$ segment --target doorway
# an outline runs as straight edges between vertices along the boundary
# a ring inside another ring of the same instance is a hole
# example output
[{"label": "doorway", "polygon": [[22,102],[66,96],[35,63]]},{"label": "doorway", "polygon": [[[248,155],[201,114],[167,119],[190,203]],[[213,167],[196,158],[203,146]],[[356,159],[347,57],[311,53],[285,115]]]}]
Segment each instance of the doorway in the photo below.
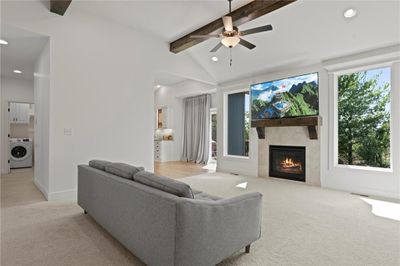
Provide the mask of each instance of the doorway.
[{"label": "doorway", "polygon": [[5,26],[2,30],[2,39],[6,40],[6,44],[2,45],[1,68],[1,132],[0,144],[1,148],[1,181],[19,184],[21,189],[29,186],[38,188],[47,198],[49,189],[49,166],[48,162],[49,140],[49,122],[50,60],[50,42],[48,37],[11,26]]},{"label": "doorway", "polygon": [[31,170],[33,175],[34,157],[34,103],[16,102],[9,102],[8,107],[8,145],[8,166],[9,172],[25,170]]}]

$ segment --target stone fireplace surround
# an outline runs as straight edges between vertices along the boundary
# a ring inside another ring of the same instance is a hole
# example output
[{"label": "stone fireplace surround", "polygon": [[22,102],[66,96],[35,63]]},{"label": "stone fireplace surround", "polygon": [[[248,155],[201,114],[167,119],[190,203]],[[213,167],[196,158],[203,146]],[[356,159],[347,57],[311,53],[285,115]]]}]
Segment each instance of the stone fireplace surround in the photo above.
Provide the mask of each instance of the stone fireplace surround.
[{"label": "stone fireplace surround", "polygon": [[319,186],[321,185],[320,176],[320,139],[313,140],[309,138],[309,133],[307,127],[298,126],[300,127],[269,127],[265,128],[265,139],[258,139],[258,173],[259,177],[269,177],[269,145],[296,146],[306,146],[306,179],[305,183],[310,185]]}]

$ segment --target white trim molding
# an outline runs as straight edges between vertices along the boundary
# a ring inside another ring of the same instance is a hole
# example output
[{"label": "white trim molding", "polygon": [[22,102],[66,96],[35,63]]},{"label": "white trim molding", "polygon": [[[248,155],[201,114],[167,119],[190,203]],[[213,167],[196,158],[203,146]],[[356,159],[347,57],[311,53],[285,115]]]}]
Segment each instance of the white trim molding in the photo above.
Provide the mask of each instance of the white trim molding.
[{"label": "white trim molding", "polygon": [[400,61],[400,44],[390,46],[386,47],[368,51],[346,56],[341,57],[322,61],[322,64],[327,71],[339,73],[338,72],[351,69],[364,68],[367,66],[383,64],[390,62]]},{"label": "white trim molding", "polygon": [[[324,177],[324,186],[336,189],[368,195],[372,195],[393,198],[400,198],[400,141],[398,137],[400,134],[400,78],[398,74],[400,70],[400,45],[388,48],[375,50],[370,52],[354,55],[349,57],[330,60],[328,65],[323,67],[329,71],[329,133],[327,154],[324,155],[328,161],[328,167],[321,173]],[[368,167],[342,166],[337,163],[338,153],[337,143],[338,141],[338,116],[337,103],[338,99],[337,82],[337,77],[342,74],[372,69],[382,67],[391,67],[391,123],[391,169],[384,169]]]},{"label": "white trim molding", "polygon": [[223,101],[223,111],[224,109],[223,116],[223,128],[224,140],[223,145],[224,149],[223,150],[223,154],[224,158],[229,158],[248,159],[250,156],[250,151],[248,156],[233,155],[229,154],[228,153],[228,102],[228,96],[232,94],[240,93],[245,92],[249,92],[250,94],[250,89],[248,88],[245,88],[241,89],[237,89],[232,91],[228,91],[223,93],[224,100]]},{"label": "white trim molding", "polygon": [[48,191],[38,180],[34,178],[33,181],[35,185],[44,196],[46,199],[47,201],[48,199]]},{"label": "white trim molding", "polygon": [[258,138],[255,129],[251,128],[249,135],[249,156],[240,156],[228,155],[226,150],[227,144],[227,95],[242,92],[249,91],[250,84],[246,85],[238,85],[234,87],[222,87],[218,88],[217,95],[218,104],[219,108],[217,114],[217,171],[239,174],[247,176],[256,177],[258,174]]},{"label": "white trim molding", "polygon": [[77,189],[72,189],[70,190],[58,191],[54,192],[50,192],[47,199],[48,201],[65,200],[69,200],[76,201],[77,199]]}]

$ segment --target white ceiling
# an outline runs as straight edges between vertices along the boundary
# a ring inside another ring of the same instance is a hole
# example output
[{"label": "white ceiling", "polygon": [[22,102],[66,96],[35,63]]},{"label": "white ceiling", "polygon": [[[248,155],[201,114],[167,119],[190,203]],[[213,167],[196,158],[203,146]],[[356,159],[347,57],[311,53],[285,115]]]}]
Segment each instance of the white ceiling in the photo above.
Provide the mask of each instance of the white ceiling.
[{"label": "white ceiling", "polygon": [[[6,76],[32,80],[33,78],[34,65],[48,39],[48,38],[40,35],[13,27],[2,25],[0,38],[7,41],[8,45],[0,45],[1,53],[1,75]],[[24,73],[18,74],[12,72],[16,69],[20,70]]]},{"label": "white ceiling", "polygon": [[[275,29],[271,32],[256,34],[245,38],[258,46],[252,52],[241,46],[233,48],[233,66],[229,67],[229,49],[222,47],[216,54],[220,59],[217,63],[210,60],[213,55],[208,51],[218,43],[215,39],[204,42],[185,51],[219,83],[293,67],[321,62],[323,60],[400,43],[400,0],[368,0],[344,1],[338,0],[298,0],[298,1],[262,17],[241,26],[242,30],[271,23]],[[155,36],[165,43],[172,41],[227,13],[228,6],[226,0],[211,0],[195,1],[191,0],[131,1],[108,0],[104,1],[73,0],[65,16],[74,12],[89,12],[103,18]],[[24,71],[22,78],[33,78],[33,64],[47,39],[35,34],[2,27],[2,37],[7,39],[11,43],[7,46],[1,46],[2,60],[2,75],[14,75],[11,70],[18,68]],[[180,82],[187,78],[162,73],[155,82],[170,84]],[[342,12],[349,7],[357,9],[358,15],[352,19],[345,19]],[[233,9],[245,4],[251,0],[233,0]]]},{"label": "white ceiling", "polygon": [[[274,71],[285,68],[315,63],[335,57],[376,48],[392,45],[400,42],[400,5],[398,0],[387,1],[381,0],[348,1],[316,0],[298,0],[298,1],[262,17],[241,26],[241,30],[272,23],[274,28],[272,32],[257,34],[245,38],[258,46],[252,52],[240,46],[233,49],[233,66],[229,67],[229,49],[223,48],[216,53],[220,60],[216,63],[210,60],[212,54],[208,51],[217,44],[217,40],[209,40],[187,50],[183,53],[188,53],[220,83],[269,71]],[[77,9],[93,13],[102,17],[157,36],[166,42],[170,42],[227,13],[227,2],[223,0],[205,1],[193,1],[189,0],[173,1],[80,1],[74,0],[68,12],[72,12]],[[357,9],[358,13],[353,19],[345,19],[342,13],[349,7]],[[232,2],[235,8],[249,2],[237,0]]]},{"label": "white ceiling", "polygon": [[[160,37],[167,42],[173,41],[178,37],[180,37],[228,13],[228,2],[225,0],[149,0],[142,1],[138,0],[125,1],[117,0],[109,0],[105,1],[101,0],[94,1],[80,0],[73,0],[70,9],[78,9],[98,15],[102,17],[128,26],[140,31],[146,32],[156,36]],[[231,7],[235,9],[253,0],[234,0]]]},{"label": "white ceiling", "polygon": [[[215,41],[208,41],[192,48],[190,52],[201,65],[209,70],[219,82],[223,82],[262,73],[317,63],[327,59],[391,45],[400,42],[400,1],[299,1],[294,3],[272,13],[245,24],[240,28],[245,29],[267,24],[272,24],[274,29],[272,32],[262,33],[249,36],[244,38],[258,46],[252,51],[240,46],[233,49],[233,66],[229,68],[229,49],[220,49],[216,54],[221,60],[216,64],[210,60],[209,50],[215,45]],[[353,19],[344,19],[343,12],[349,7],[357,9],[358,13]]]},{"label": "white ceiling", "polygon": [[188,79],[187,77],[179,76],[171,73],[165,72],[160,72],[156,74],[155,79],[155,85],[164,85],[164,86],[176,84],[184,81]]}]

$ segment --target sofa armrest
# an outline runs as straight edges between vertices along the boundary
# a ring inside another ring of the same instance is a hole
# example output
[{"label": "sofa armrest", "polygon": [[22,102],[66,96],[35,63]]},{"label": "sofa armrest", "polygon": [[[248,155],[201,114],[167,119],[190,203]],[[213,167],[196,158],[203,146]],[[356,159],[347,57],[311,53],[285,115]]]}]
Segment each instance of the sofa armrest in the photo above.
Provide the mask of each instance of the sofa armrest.
[{"label": "sofa armrest", "polygon": [[214,201],[193,200],[183,199],[178,202],[177,211],[176,246],[175,250],[176,256],[176,265],[214,265],[249,244],[260,238],[261,230],[261,216],[262,196],[260,193],[254,192],[231,198]]}]

